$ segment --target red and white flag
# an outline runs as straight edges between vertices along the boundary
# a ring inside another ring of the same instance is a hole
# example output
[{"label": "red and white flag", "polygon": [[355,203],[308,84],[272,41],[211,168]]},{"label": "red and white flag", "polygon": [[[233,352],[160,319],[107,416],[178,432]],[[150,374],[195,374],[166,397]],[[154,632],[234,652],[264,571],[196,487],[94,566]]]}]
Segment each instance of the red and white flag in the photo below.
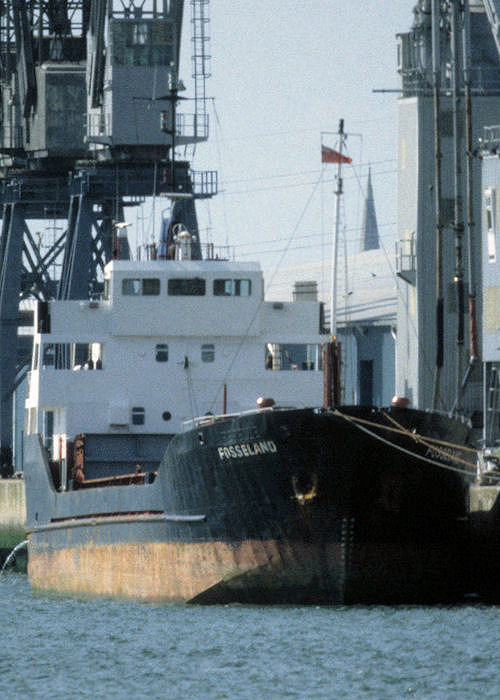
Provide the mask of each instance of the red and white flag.
[{"label": "red and white flag", "polygon": [[337,151],[326,146],[322,145],[321,157],[322,163],[346,163],[348,164],[352,162],[351,158]]}]

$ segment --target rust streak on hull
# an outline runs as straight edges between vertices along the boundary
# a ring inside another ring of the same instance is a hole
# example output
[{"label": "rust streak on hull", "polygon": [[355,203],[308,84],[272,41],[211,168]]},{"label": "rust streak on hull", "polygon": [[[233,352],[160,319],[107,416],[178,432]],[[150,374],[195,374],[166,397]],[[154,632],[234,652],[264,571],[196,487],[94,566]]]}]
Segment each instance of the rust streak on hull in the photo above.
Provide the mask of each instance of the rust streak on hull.
[{"label": "rust streak on hull", "polygon": [[[346,603],[387,601],[389,595],[394,602],[431,600],[444,594],[440,586],[422,589],[422,579],[445,580],[451,585],[459,563],[439,545],[434,548],[395,545],[353,546],[347,559],[340,543],[332,543],[319,547],[301,543],[253,540],[236,545],[224,542],[196,543],[170,542],[114,544],[101,545],[92,543],[79,547],[41,552],[30,551],[28,572],[34,589],[69,595],[115,597],[153,602],[244,603]],[[444,597],[453,598],[451,587]],[[388,594],[388,585],[394,593]]]},{"label": "rust streak on hull", "polygon": [[[92,543],[79,547],[41,552],[30,551],[28,574],[35,589],[72,595],[121,597],[148,601],[187,602],[195,599],[199,602],[221,602],[239,600],[258,603],[263,597],[271,601],[277,596],[292,600],[306,599],[317,588],[323,588],[322,598],[329,597],[330,584],[324,577],[326,555],[329,569],[336,580],[341,580],[340,561],[340,545],[332,544],[321,556],[304,544],[284,545],[275,541],[252,541],[234,545],[222,542],[198,543],[173,542],[113,544],[101,545]],[[252,595],[258,596],[255,602]]]}]

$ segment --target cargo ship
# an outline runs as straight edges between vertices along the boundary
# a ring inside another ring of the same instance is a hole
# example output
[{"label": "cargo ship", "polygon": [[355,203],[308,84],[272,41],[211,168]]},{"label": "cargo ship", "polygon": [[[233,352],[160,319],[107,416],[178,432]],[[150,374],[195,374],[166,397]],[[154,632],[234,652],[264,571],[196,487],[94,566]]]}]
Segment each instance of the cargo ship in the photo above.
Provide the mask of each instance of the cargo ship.
[{"label": "cargo ship", "polygon": [[447,602],[461,598],[468,485],[475,475],[471,432],[466,421],[398,405],[385,408],[323,405],[325,339],[321,303],[309,299],[284,302],[264,301],[262,272],[257,264],[190,258],[190,233],[178,228],[176,260],[110,261],[105,270],[105,290],[102,297],[85,301],[60,300],[38,304],[34,321],[36,329],[26,408],[25,472],[29,549],[28,573],[34,588],[63,594],[111,596],[153,601],[272,603]]},{"label": "cargo ship", "polygon": [[[83,300],[62,299],[38,303],[34,319],[34,341],[27,402],[24,456],[28,534],[28,575],[36,590],[83,596],[103,596],[161,602],[222,603],[446,603],[460,601],[470,590],[470,533],[468,517],[468,490],[476,475],[475,437],[467,420],[438,410],[411,409],[403,396],[386,408],[342,405],[339,372],[341,354],[336,339],[336,269],[333,263],[329,329],[313,289],[298,289],[293,302],[265,301],[263,275],[257,263],[238,263],[213,254],[194,260],[195,230],[188,216],[164,226],[167,234],[149,260],[113,260],[105,266],[103,293]],[[170,164],[171,201],[194,195],[178,190],[175,174],[175,135],[172,129]],[[338,163],[337,196],[342,192],[343,126],[339,129],[339,149],[325,161]],[[438,298],[438,346],[444,346],[443,299]],[[176,87],[167,97],[175,117]],[[334,239],[338,240],[338,201]],[[414,283],[413,266],[407,279]]]}]

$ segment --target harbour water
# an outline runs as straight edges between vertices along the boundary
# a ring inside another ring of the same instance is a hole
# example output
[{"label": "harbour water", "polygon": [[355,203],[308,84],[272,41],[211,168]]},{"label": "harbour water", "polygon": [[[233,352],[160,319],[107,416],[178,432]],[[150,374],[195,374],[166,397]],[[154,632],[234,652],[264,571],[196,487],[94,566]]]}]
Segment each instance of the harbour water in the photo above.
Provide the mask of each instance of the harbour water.
[{"label": "harbour water", "polygon": [[158,606],[113,601],[65,599],[34,595],[25,575],[6,572],[0,579],[0,620],[1,638],[0,671],[2,696],[14,699],[118,698],[213,699],[249,700],[266,699],[406,698],[495,698],[499,696],[498,652],[500,648],[500,607],[473,604],[457,607],[344,607]]}]

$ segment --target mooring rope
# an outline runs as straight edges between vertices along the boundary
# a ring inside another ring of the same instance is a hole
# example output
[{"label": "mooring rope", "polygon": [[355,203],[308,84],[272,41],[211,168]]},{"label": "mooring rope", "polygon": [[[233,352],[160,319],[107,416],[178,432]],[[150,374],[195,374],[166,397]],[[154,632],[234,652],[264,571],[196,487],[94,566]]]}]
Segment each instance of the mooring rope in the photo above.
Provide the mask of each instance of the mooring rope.
[{"label": "mooring rope", "polygon": [[[398,429],[356,417],[349,416],[336,409],[332,409],[327,412],[342,418],[356,427],[363,432],[398,451],[438,467],[466,475],[471,476],[470,468],[476,471],[476,465],[456,456],[453,456],[433,445],[428,444],[421,436],[405,429]],[[390,441],[367,428],[361,424],[367,424],[380,429],[404,435],[443,455],[449,460],[466,465],[469,469],[466,470],[439,462],[423,455],[420,455]],[[462,446],[446,443],[449,446],[461,450]],[[429,439],[438,442],[436,439]]]},{"label": "mooring rope", "polygon": [[[453,448],[477,454],[478,450],[464,445],[459,445],[428,436],[424,438],[419,434],[413,432],[399,423],[391,416],[384,412],[384,416],[392,421],[399,428],[392,428],[360,417],[350,416],[353,421],[375,426],[387,431],[393,432],[406,435],[412,438],[417,442],[425,439],[428,442]],[[347,415],[335,409],[338,413],[344,417]]]},{"label": "mooring rope", "polygon": [[391,421],[395,425],[404,433],[416,438],[419,441],[432,443],[464,451],[470,452],[477,455],[478,449],[463,445],[459,445],[428,436],[423,436],[417,433],[414,433],[396,420],[394,417],[385,412],[383,412],[384,417]]}]

